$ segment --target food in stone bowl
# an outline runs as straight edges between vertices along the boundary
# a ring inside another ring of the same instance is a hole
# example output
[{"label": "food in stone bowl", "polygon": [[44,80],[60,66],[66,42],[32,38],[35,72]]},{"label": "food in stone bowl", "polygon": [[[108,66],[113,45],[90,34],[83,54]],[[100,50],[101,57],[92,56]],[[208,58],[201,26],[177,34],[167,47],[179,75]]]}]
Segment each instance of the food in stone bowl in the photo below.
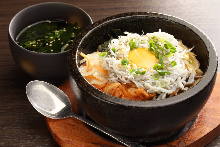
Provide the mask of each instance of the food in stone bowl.
[{"label": "food in stone bowl", "polygon": [[106,127],[114,133],[125,136],[135,138],[143,138],[148,142],[153,142],[166,139],[180,132],[194,120],[206,102],[213,88],[215,82],[218,63],[216,53],[214,48],[207,36],[194,26],[184,20],[171,16],[163,14],[143,12],[132,12],[112,16],[97,22],[88,28],[80,35],[79,40],[75,42],[75,47],[69,56],[71,75],[75,80],[79,89],[80,99],[81,105],[87,116],[100,125]]},{"label": "food in stone bowl", "polygon": [[168,97],[176,95],[181,92],[188,90],[191,87],[199,82],[203,74],[202,70],[199,68],[200,64],[192,50],[194,49],[186,47],[181,41],[174,38],[174,36],[164,32],[158,31],[160,32],[149,33],[140,35],[136,33],[125,32],[123,36],[118,36],[117,38],[109,40],[98,46],[97,51],[89,54],[80,53],[81,56],[85,58],[81,60],[80,72],[89,83],[100,90],[113,96],[133,100],[157,100],[164,99]]}]

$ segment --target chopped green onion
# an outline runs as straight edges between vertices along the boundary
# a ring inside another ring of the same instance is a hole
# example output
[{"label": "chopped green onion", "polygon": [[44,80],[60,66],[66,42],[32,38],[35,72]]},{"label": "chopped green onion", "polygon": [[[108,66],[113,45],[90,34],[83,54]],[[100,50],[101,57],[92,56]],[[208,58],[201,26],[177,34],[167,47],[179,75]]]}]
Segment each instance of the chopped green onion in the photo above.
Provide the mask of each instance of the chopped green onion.
[{"label": "chopped green onion", "polygon": [[115,54],[116,50],[115,48],[114,48],[111,49]]},{"label": "chopped green onion", "polygon": [[154,36],[152,37],[151,38],[148,43],[149,43],[150,48],[148,49],[153,52],[154,52],[155,56],[158,58],[160,63],[163,63],[163,57],[165,56],[169,56],[176,52],[176,48],[169,42],[160,38]]},{"label": "chopped green onion", "polygon": [[121,62],[122,65],[128,65],[129,63],[130,62],[126,59],[122,59]]},{"label": "chopped green onion", "polygon": [[99,52],[99,56],[103,57],[107,56],[108,53],[106,52],[101,52],[100,54]]},{"label": "chopped green onion", "polygon": [[163,70],[157,70],[158,74],[161,76],[163,76],[171,74],[169,71]]},{"label": "chopped green onion", "polygon": [[129,43],[130,49],[131,50],[135,48],[137,48],[136,42],[132,39],[131,39]]},{"label": "chopped green onion", "polygon": [[164,70],[165,66],[164,68],[164,64],[155,64],[153,67],[154,70],[156,70],[158,75],[160,76],[164,76],[170,74],[172,74],[168,71]]},{"label": "chopped green onion", "polygon": [[135,71],[136,74],[144,75],[146,72],[147,71]]},{"label": "chopped green onion", "polygon": [[170,48],[170,52],[173,53],[177,52],[176,51],[176,48]]},{"label": "chopped green onion", "polygon": [[146,71],[140,68],[136,69],[130,69],[129,72],[131,73],[140,74],[138,75],[143,75],[147,72]]},{"label": "chopped green onion", "polygon": [[135,69],[130,69],[129,72],[131,73],[135,72]]},{"label": "chopped green onion", "polygon": [[166,41],[165,42],[164,46],[167,50],[168,48],[171,53],[175,53],[176,51],[176,49],[170,42]]},{"label": "chopped green onion", "polygon": [[172,67],[176,66],[177,65],[176,61],[173,61],[170,63]]},{"label": "chopped green onion", "polygon": [[162,64],[155,64],[153,67],[154,70],[160,70],[164,68],[164,65]]},{"label": "chopped green onion", "polygon": [[148,41],[150,47],[149,50],[154,52],[155,48],[156,48],[155,43],[152,39],[150,41],[149,39],[149,43]]},{"label": "chopped green onion", "polygon": [[168,52],[170,53],[168,53],[164,56],[169,57],[173,56],[174,53]]},{"label": "chopped green onion", "polygon": [[137,69],[135,72],[135,74],[138,74],[143,75],[147,72],[146,71],[141,69]]},{"label": "chopped green onion", "polygon": [[[166,65],[164,63],[164,57],[169,57],[173,55],[176,51],[176,49],[174,45],[166,40],[160,38],[155,36],[153,36],[153,38],[152,36],[148,42],[149,44],[149,50],[153,52],[155,55],[155,57],[159,59],[159,63],[154,65],[153,69],[157,71],[157,74],[154,75],[154,79],[158,79],[158,76],[164,76],[172,73],[166,70]],[[173,60],[170,64],[171,66],[175,66],[177,63],[174,61]]]}]

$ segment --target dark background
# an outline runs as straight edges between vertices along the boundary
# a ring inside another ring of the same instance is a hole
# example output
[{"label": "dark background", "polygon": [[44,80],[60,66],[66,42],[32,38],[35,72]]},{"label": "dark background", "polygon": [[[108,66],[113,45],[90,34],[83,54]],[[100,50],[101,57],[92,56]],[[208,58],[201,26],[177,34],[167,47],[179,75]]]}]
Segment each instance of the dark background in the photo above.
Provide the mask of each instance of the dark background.
[{"label": "dark background", "polygon": [[[0,3],[0,147],[33,147],[37,146],[42,147],[52,147],[57,146],[50,135],[48,131],[43,117],[36,112],[29,103],[25,94],[25,86],[31,79],[18,69],[11,56],[7,38],[8,26],[11,18],[20,10],[27,6],[41,2],[45,2],[42,0],[1,0]],[[65,0],[64,2],[78,6],[85,10],[92,18],[95,21],[114,14],[131,11],[150,11],[163,13],[173,15],[181,18],[193,24],[202,30],[212,41],[219,55],[220,52],[220,0],[71,0]],[[210,146],[220,146],[220,136],[218,139],[212,142]]]}]

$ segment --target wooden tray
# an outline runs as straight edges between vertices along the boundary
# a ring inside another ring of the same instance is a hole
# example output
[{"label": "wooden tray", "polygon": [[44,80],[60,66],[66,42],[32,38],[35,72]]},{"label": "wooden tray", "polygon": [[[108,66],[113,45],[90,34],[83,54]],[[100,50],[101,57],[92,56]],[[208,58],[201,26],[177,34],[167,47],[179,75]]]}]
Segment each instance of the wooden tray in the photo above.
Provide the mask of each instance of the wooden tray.
[{"label": "wooden tray", "polygon": [[[199,114],[198,118],[193,125],[189,130],[189,131],[179,138],[178,139],[163,145],[159,145],[156,147],[181,147],[186,146],[201,147],[207,144],[215,138],[220,135],[220,77],[220,73],[218,73],[217,80],[214,89],[208,101],[204,107]],[[72,118],[60,120],[55,120],[47,118],[46,117],[46,121],[49,129],[56,142],[63,147],[122,147],[122,146],[103,137],[94,132],[84,124],[77,120]],[[70,87],[70,83],[67,81],[59,87],[69,96],[73,107],[73,111],[77,112],[77,105],[76,100],[72,92]]]}]

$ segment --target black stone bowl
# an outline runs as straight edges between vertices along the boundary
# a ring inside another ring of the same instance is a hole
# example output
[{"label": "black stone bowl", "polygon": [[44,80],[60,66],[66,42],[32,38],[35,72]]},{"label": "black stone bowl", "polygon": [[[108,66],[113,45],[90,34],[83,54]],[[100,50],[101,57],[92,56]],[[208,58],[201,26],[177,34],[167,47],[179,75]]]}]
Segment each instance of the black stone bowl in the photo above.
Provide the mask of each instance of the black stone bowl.
[{"label": "black stone bowl", "polygon": [[67,56],[70,51],[66,51],[61,53],[40,53],[28,50],[18,45],[15,39],[22,29],[34,23],[45,20],[66,20],[73,23],[77,22],[80,27],[83,28],[87,26],[92,24],[92,20],[90,16],[83,10],[79,8],[69,4],[58,2],[45,2],[47,3],[42,3],[30,6],[22,10],[15,15],[12,19],[9,25],[9,30],[8,35],[9,41],[9,45],[11,49],[11,53],[14,59],[16,64],[20,66],[23,70],[31,76],[38,79],[48,79],[63,78],[68,76],[68,69]]},{"label": "black stone bowl", "polygon": [[[145,138],[149,141],[157,141],[170,136],[183,127],[197,116],[209,97],[216,79],[217,63],[217,56],[213,46],[209,39],[198,29],[194,26],[178,18],[171,16],[157,13],[137,12],[131,12],[112,16],[95,23],[82,34],[71,53],[69,60],[70,60],[70,68],[72,77],[74,78],[80,90],[82,107],[88,116],[97,123],[110,129],[114,133],[129,137]],[[80,61],[82,58],[79,54],[80,52],[89,53],[96,51],[97,46],[110,39],[111,36],[115,37],[126,31],[140,34],[158,31],[160,29],[166,32],[174,35],[178,39],[182,40],[184,44],[190,47],[194,47],[193,51],[196,55],[201,65],[201,69],[204,71],[204,75],[199,83],[192,88],[178,95],[163,100],[155,101],[132,101],[119,98],[108,95],[91,86],[82,76],[79,71]]]}]

